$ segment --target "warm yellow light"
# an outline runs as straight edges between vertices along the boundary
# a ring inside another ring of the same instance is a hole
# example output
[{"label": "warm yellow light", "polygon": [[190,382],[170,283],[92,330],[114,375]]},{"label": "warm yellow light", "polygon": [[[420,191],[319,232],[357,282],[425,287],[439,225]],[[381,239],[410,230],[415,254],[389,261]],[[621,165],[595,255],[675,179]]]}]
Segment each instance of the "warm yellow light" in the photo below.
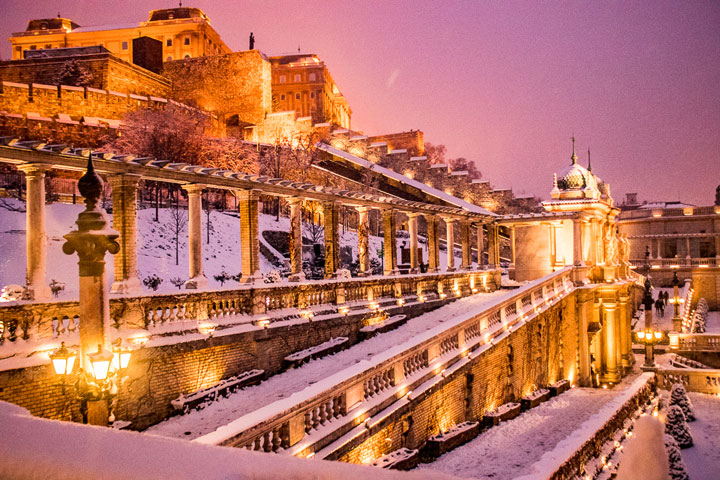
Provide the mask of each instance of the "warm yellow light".
[{"label": "warm yellow light", "polygon": [[654,332],[655,339],[657,340],[661,339],[662,335],[662,332],[658,331]]},{"label": "warm yellow light", "polygon": [[338,312],[343,315],[347,315],[348,314],[350,309],[346,306],[345,306],[338,308]]},{"label": "warm yellow light", "polygon": [[643,331],[639,331],[638,330],[637,335],[640,340],[643,340],[645,337],[645,332]]},{"label": "warm yellow light", "polygon": [[90,362],[93,377],[98,381],[102,381],[107,378],[113,358],[113,354],[105,349],[99,343],[97,352],[88,355]]},{"label": "warm yellow light", "polygon": [[405,304],[405,300],[401,298],[397,299],[397,305],[399,306],[403,306]]},{"label": "warm yellow light", "polygon": [[212,336],[216,328],[216,325],[210,322],[206,322],[199,324],[197,328],[199,332],[200,333],[204,335]]},{"label": "warm yellow light", "polygon": [[57,375],[69,375],[73,369],[76,357],[76,353],[67,349],[62,341],[60,348],[49,354],[54,370]]},{"label": "warm yellow light", "polygon": [[448,296],[444,293],[442,293],[439,295],[441,299],[444,299]]}]

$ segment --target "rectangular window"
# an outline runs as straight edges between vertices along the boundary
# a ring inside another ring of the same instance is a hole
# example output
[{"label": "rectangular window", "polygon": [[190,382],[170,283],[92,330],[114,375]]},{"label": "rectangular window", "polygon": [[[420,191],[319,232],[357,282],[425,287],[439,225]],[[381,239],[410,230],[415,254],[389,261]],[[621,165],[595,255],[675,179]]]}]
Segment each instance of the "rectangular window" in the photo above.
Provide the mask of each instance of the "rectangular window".
[{"label": "rectangular window", "polygon": [[314,92],[311,92],[310,97],[311,98],[315,98]]},{"label": "rectangular window", "polygon": [[30,48],[30,50],[36,50],[37,48],[37,46],[35,45],[31,45]]},{"label": "rectangular window", "polygon": [[281,95],[281,100],[283,100],[283,102],[286,98],[284,94]]},{"label": "rectangular window", "polygon": [[279,79],[280,83],[286,83],[286,76],[284,75],[280,75]]},{"label": "rectangular window", "polygon": [[167,47],[171,47],[173,43],[171,38],[166,40],[166,45]]},{"label": "rectangular window", "polygon": [[300,99],[300,95],[301,94],[297,93],[296,92],[295,97],[298,101]]},{"label": "rectangular window", "polygon": [[309,81],[315,81],[316,79],[316,74],[314,73],[310,73],[309,76]]},{"label": "rectangular window", "polygon": [[52,45],[50,44],[46,44],[44,48],[47,49],[51,49],[52,47]]},{"label": "rectangular window", "polygon": [[296,74],[294,77],[294,81],[296,82],[300,82],[301,80],[301,76],[300,74]]},{"label": "rectangular window", "polygon": [[129,42],[125,41],[123,42],[122,43],[122,49],[124,50],[128,50],[128,43]]},{"label": "rectangular window", "polygon": [[184,45],[190,45],[190,39],[189,37],[185,37],[184,40]]}]

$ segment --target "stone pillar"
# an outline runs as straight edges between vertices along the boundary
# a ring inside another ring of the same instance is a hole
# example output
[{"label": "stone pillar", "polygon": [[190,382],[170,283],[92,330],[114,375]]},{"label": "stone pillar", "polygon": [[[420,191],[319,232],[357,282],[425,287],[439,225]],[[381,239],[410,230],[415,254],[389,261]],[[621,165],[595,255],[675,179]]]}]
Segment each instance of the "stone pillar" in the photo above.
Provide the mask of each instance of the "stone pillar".
[{"label": "stone pillar", "polygon": [[335,202],[323,202],[323,209],[325,246],[325,278],[335,278],[336,272],[339,268],[339,239],[338,235],[339,213],[339,204]]},{"label": "stone pillar", "polygon": [[[510,233],[511,261],[514,268],[516,261],[515,228],[514,226],[509,227]],[[553,237],[553,241],[555,252],[557,247],[556,242],[556,237]]]},{"label": "stone pillar", "polygon": [[25,164],[17,167],[25,174],[26,182],[26,288],[31,299],[38,300],[48,300],[52,296],[46,280],[47,244],[45,225],[45,176],[47,171],[51,170],[51,165],[39,164]]},{"label": "stone pillar", "polygon": [[201,184],[189,184],[181,186],[188,193],[188,234],[189,240],[188,244],[189,256],[189,278],[185,283],[185,289],[201,289],[207,287],[207,279],[203,273],[202,258],[202,192],[206,186]]},{"label": "stone pillar", "polygon": [[605,368],[603,372],[603,381],[613,383],[618,382],[620,378],[618,374],[617,355],[617,340],[618,342],[616,327],[616,323],[617,303],[603,303],[603,307],[605,311],[605,323],[603,326],[605,352]]},{"label": "stone pillar", "polygon": [[716,235],[714,239],[715,241],[715,253],[716,259],[720,259],[720,235]]},{"label": "stone pillar", "polygon": [[[110,317],[108,291],[105,275],[105,262],[104,258],[106,251],[116,255],[120,248],[116,240],[119,234],[109,227],[105,212],[96,205],[102,193],[103,183],[99,175],[94,171],[92,160],[89,158],[87,171],[78,182],[78,188],[85,199],[86,209],[79,214],[77,222],[78,229],[64,236],[66,241],[62,248],[64,253],[70,255],[77,252],[79,259],[79,305],[81,322],[79,327],[80,341],[80,366],[87,372],[91,372],[88,354],[97,352],[98,347],[108,349],[109,342]],[[89,422],[98,425],[108,425],[108,409],[107,400],[87,401]]]},{"label": "stone pillar", "polygon": [[114,281],[111,287],[111,293],[136,295],[141,293],[141,286],[137,268],[137,196],[138,184],[142,176],[131,174],[110,175],[109,180],[112,187],[113,211],[113,228],[120,233],[119,241],[120,249],[119,254],[114,256]]},{"label": "stone pillar", "polygon": [[259,250],[258,209],[259,195],[257,190],[239,190],[233,192],[238,202],[238,207],[240,219],[241,261],[241,283],[252,283],[262,278],[260,273],[259,262]]},{"label": "stone pillar", "polygon": [[484,236],[483,225],[482,223],[478,223],[476,228],[478,260],[477,263],[478,270],[484,266]]},{"label": "stone pillar", "polygon": [[382,211],[382,215],[384,239],[384,275],[395,275],[399,274],[397,267],[396,227],[395,212],[393,209],[386,209]]},{"label": "stone pillar", "polygon": [[446,271],[451,272],[455,271],[454,258],[454,230],[455,218],[444,218],[446,226],[446,234],[447,256],[447,267]]},{"label": "stone pillar", "polygon": [[584,261],[592,265],[596,265],[595,247],[593,237],[593,233],[592,220],[588,221],[582,221],[582,228],[584,232],[582,236],[583,242],[583,252]]},{"label": "stone pillar", "polygon": [[302,267],[302,208],[303,200],[300,198],[292,198],[288,200],[290,207],[290,226],[289,245],[291,274],[288,280],[292,282],[305,281],[305,276]]},{"label": "stone pillar", "polygon": [[574,265],[579,266],[584,266],[585,262],[583,256],[583,224],[578,218],[573,221],[573,259]]},{"label": "stone pillar", "polygon": [[590,351],[589,337],[588,328],[592,315],[593,298],[591,292],[587,298],[587,293],[578,294],[577,307],[579,333],[578,344],[579,352],[579,384],[582,386],[592,386],[591,374]]},{"label": "stone pillar", "polygon": [[439,253],[438,230],[438,223],[436,215],[428,214],[426,217],[428,245],[428,273],[437,273],[439,270]]},{"label": "stone pillar", "polygon": [[689,259],[691,258],[690,241],[690,237],[686,237],[686,258]]},{"label": "stone pillar", "polygon": [[358,224],[358,234],[359,270],[359,276],[367,276],[371,275],[370,266],[369,228],[369,207],[358,207],[357,209],[359,217]]},{"label": "stone pillar", "polygon": [[461,230],[462,260],[461,268],[464,270],[470,270],[472,267],[471,255],[470,232],[470,220],[464,219],[460,222]]},{"label": "stone pillar", "polygon": [[419,273],[418,248],[418,213],[409,213],[408,216],[409,217],[408,224],[410,239],[410,274]]},{"label": "stone pillar", "polygon": [[630,325],[629,296],[625,295],[621,295],[618,300],[619,306],[619,313],[618,317],[619,325],[619,348],[620,364],[624,371],[628,371],[628,370],[632,364],[630,357],[632,355]]},{"label": "stone pillar", "polygon": [[494,269],[499,267],[500,263],[499,254],[499,227],[493,223],[492,225],[488,225],[488,262],[490,267]]}]

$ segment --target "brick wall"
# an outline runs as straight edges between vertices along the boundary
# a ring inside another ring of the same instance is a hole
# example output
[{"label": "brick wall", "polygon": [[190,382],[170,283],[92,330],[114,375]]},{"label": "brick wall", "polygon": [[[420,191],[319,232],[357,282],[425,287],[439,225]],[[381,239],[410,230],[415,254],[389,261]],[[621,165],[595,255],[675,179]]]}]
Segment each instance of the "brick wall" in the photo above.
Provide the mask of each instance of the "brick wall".
[{"label": "brick wall", "polygon": [[67,57],[38,58],[0,62],[0,80],[18,83],[36,83],[54,85],[58,75],[68,60],[73,59],[84,69],[93,75],[89,86],[99,89],[105,89],[142,95],[166,96],[170,90],[170,84],[167,78],[125,61],[108,52]]}]

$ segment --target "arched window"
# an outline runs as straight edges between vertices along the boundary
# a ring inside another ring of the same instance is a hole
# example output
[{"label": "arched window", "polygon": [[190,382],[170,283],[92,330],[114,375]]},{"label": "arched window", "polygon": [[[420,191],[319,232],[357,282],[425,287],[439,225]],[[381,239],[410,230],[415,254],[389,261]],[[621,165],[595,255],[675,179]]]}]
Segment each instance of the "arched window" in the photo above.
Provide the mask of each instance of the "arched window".
[{"label": "arched window", "polygon": [[170,54],[168,57],[167,55],[166,62],[172,61],[173,59],[173,58]]}]

